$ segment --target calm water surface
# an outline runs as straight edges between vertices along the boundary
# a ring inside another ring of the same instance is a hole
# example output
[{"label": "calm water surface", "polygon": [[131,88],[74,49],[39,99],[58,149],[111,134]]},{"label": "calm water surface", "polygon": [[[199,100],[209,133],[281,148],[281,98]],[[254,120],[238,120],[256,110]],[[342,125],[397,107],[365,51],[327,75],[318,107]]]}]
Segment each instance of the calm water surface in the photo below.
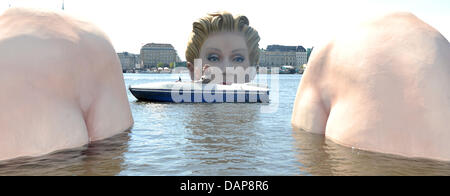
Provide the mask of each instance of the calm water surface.
[{"label": "calm water surface", "polygon": [[[128,97],[135,122],[134,129],[103,141],[95,142],[79,148],[61,151],[45,156],[30,158],[22,158],[0,162],[0,175],[450,175],[450,163],[418,159],[407,159],[402,157],[354,150],[337,145],[321,136],[299,131],[293,131],[290,122],[293,103],[301,75],[279,75],[279,93],[271,91],[271,104],[234,104],[230,103],[214,104],[169,104],[138,102],[128,90]],[[126,85],[160,81],[175,81],[179,75],[161,74],[124,74]],[[273,106],[278,109],[272,113],[263,113],[260,108]],[[188,75],[182,75],[182,80],[188,80]]]}]

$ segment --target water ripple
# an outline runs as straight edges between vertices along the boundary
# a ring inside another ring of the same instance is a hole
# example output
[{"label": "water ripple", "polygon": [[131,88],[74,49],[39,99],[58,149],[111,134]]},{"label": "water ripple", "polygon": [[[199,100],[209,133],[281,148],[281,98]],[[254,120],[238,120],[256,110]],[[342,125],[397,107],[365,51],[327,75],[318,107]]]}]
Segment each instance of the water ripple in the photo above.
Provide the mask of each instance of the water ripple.
[{"label": "water ripple", "polygon": [[[354,150],[333,143],[322,136],[299,131],[292,131],[290,120],[293,102],[301,75],[280,75],[279,104],[278,110],[272,114],[261,113],[260,108],[268,104],[167,104],[139,102],[128,92],[128,97],[135,122],[132,130],[102,141],[95,142],[79,148],[66,150],[39,157],[23,158],[0,162],[0,175],[450,175],[450,163],[418,159],[408,159],[401,157]],[[124,74],[126,86],[156,81],[171,81],[178,79],[178,75],[156,74]],[[185,80],[189,75],[182,75]]]}]

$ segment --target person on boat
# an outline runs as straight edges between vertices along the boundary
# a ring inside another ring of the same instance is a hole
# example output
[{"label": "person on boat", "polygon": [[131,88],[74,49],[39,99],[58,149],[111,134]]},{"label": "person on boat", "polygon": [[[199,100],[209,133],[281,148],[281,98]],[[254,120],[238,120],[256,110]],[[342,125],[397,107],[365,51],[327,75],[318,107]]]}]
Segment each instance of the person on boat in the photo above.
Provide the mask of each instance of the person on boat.
[{"label": "person on boat", "polygon": [[[193,29],[188,44],[186,52],[187,67],[189,70],[192,81],[201,81],[204,83],[216,82],[225,84],[236,83],[246,83],[251,81],[256,75],[256,68],[259,58],[259,44],[260,38],[258,32],[253,28],[249,26],[249,21],[247,17],[242,15],[234,16],[230,13],[226,12],[218,12],[206,16],[193,23]],[[201,60],[200,65],[196,65],[193,61],[199,59]],[[222,79],[215,79],[220,74]],[[221,74],[216,72],[221,70]],[[194,74],[196,72],[202,74]]]}]

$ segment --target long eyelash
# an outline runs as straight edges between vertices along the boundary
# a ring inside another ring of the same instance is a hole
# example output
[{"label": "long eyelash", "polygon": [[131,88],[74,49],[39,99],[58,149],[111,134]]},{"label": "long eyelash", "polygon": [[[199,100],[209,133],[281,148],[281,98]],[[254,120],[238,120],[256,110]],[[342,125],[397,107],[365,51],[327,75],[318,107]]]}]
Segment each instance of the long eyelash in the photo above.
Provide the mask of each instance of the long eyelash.
[{"label": "long eyelash", "polygon": [[245,58],[241,56],[237,56],[233,58],[233,60],[239,58],[243,60],[241,62],[245,61]]},{"label": "long eyelash", "polygon": [[216,58],[220,60],[220,56],[216,54],[211,54],[209,55],[208,55],[207,59],[210,60],[212,58]]}]

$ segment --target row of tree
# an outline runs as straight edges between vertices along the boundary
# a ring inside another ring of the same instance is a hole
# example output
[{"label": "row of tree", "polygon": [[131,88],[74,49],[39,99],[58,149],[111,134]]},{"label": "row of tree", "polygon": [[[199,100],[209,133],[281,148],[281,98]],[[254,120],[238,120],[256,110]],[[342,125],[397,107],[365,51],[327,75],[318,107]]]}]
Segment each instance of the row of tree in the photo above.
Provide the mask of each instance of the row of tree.
[{"label": "row of tree", "polygon": [[[158,69],[159,67],[163,67],[167,64],[161,62],[157,64]],[[173,69],[175,64],[173,63],[175,62],[171,62],[169,65],[169,68],[172,69]]]}]

